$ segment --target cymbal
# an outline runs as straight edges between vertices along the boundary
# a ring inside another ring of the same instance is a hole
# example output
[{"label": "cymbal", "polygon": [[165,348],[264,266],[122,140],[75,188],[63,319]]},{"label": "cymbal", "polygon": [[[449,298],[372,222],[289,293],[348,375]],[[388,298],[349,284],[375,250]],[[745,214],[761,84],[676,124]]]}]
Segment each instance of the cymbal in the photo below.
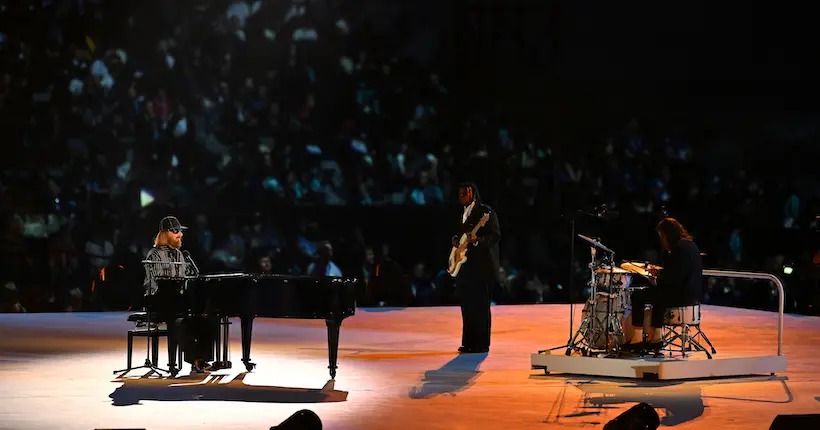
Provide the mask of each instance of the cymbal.
[{"label": "cymbal", "polygon": [[662,267],[653,265],[648,263],[629,262],[625,262],[621,264],[621,268],[633,273],[637,274],[649,279],[653,279],[656,277],[648,269],[662,270]]},{"label": "cymbal", "polygon": [[620,265],[626,271],[640,275],[646,277],[652,277],[653,275],[642,267],[629,263],[624,263]]},{"label": "cymbal", "polygon": [[624,263],[620,266],[622,267],[626,264],[641,268],[648,269],[662,270],[663,268],[662,266],[652,265],[654,264],[643,262],[636,262],[625,260],[624,259]]},{"label": "cymbal", "polygon": [[613,253],[614,255],[614,251],[613,251],[598,241],[589,237],[580,234],[576,235],[583,240],[587,242],[594,247],[602,250],[606,252]]},{"label": "cymbal", "polygon": [[615,273],[617,274],[630,273],[630,271],[626,269],[615,267],[611,269],[609,267],[605,267],[603,268],[597,269],[596,268],[595,273]]}]

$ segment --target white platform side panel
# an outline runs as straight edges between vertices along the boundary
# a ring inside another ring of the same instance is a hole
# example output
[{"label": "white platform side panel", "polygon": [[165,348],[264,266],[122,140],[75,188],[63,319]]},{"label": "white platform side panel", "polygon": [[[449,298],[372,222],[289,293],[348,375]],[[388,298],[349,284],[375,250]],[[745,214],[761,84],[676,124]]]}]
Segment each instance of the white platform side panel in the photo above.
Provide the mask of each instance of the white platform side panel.
[{"label": "white platform side panel", "polygon": [[738,376],[781,373],[786,371],[786,356],[771,356],[715,359],[691,359],[669,358],[631,359],[606,358],[542,354],[532,353],[530,366],[534,369],[544,369],[551,373],[560,373],[606,377],[633,378],[641,379],[650,376],[664,380]]}]

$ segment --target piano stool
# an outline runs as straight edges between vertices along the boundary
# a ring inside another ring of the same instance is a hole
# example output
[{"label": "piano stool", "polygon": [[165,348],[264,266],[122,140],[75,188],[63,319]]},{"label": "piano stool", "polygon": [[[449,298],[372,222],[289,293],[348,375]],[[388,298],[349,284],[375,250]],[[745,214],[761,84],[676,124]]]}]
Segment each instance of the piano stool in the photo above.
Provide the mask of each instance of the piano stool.
[{"label": "piano stool", "polygon": [[[151,328],[147,326],[148,322],[148,316],[146,312],[140,312],[128,316],[127,321],[135,323],[136,328],[128,330],[127,337],[127,366],[126,370],[132,370],[133,343],[134,337],[150,337],[151,345],[151,351],[152,363],[155,367],[159,367],[159,337],[167,337],[168,334],[167,329]],[[178,347],[178,356],[177,369],[183,364],[182,349]],[[162,323],[163,322],[156,322],[155,318],[151,318],[151,325]]]}]

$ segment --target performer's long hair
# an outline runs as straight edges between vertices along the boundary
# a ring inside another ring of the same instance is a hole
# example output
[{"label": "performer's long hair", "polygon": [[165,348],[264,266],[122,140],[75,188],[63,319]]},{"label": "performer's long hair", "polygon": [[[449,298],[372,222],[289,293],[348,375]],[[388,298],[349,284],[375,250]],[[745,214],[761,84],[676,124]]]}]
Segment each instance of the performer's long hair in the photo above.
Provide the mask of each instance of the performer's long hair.
[{"label": "performer's long hair", "polygon": [[165,230],[159,232],[156,236],[154,240],[154,247],[165,246],[176,248],[181,248],[181,239],[175,237],[173,233],[169,231]]},{"label": "performer's long hair", "polygon": [[692,240],[692,237],[689,233],[675,218],[667,217],[660,221],[657,226],[657,230],[660,236],[661,243],[664,249],[669,250],[681,240]]}]

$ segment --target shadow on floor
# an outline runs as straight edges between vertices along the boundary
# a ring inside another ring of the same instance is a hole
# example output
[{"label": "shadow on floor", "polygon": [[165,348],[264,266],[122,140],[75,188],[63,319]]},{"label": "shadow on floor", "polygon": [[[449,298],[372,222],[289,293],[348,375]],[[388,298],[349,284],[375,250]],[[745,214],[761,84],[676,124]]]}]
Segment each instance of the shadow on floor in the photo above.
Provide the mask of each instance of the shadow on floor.
[{"label": "shadow on floor", "polygon": [[[561,418],[572,418],[606,414],[605,410],[617,405],[645,402],[657,409],[663,409],[666,415],[661,418],[661,426],[676,426],[699,418],[705,411],[704,399],[716,399],[749,402],[780,404],[791,403],[794,398],[786,382],[789,378],[776,376],[760,377],[728,378],[685,381],[628,381],[616,379],[583,379],[567,380],[568,384],[583,392],[583,404],[570,414],[560,416],[560,411],[547,422],[556,422]],[[754,382],[770,382],[782,385],[786,396],[785,400],[772,400],[749,398],[738,398],[714,396],[705,396],[701,393],[703,388],[714,385],[736,383],[751,383]]]},{"label": "shadow on floor", "polygon": [[357,308],[356,311],[369,312],[378,313],[382,312],[399,311],[405,309],[404,307],[365,307],[361,308]]},{"label": "shadow on floor", "polygon": [[244,383],[245,372],[226,383],[221,383],[226,375],[198,375],[172,379],[140,378],[117,379],[113,381],[124,384],[113,391],[109,396],[114,406],[123,406],[136,405],[143,401],[228,401],[270,403],[309,403],[342,402],[347,400],[348,392],[335,390],[333,381],[328,381],[322,389],[293,388],[249,385]]},{"label": "shadow on floor", "polygon": [[473,385],[478,375],[482,373],[478,369],[480,365],[487,357],[487,353],[479,354],[460,354],[440,368],[435,370],[426,371],[421,386],[413,387],[409,390],[409,396],[414,399],[425,399],[434,397],[440,394],[449,394],[454,395],[458,392],[466,389]]}]

